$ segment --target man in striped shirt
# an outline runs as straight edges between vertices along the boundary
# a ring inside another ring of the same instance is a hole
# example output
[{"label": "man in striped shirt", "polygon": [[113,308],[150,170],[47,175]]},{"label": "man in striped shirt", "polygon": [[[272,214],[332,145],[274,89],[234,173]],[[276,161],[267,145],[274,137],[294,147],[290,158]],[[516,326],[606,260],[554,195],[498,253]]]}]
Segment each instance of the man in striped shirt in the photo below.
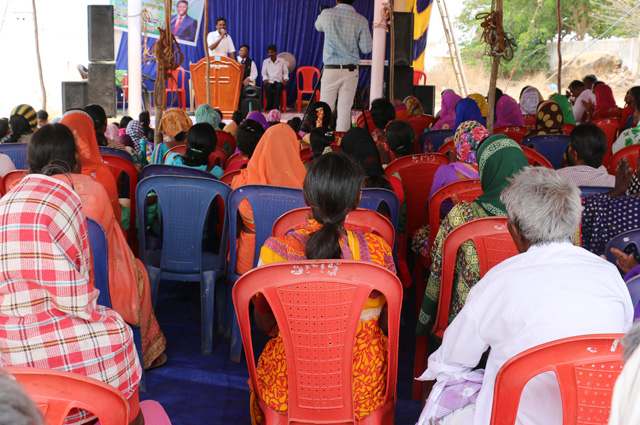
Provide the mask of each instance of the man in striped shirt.
[{"label": "man in striped shirt", "polygon": [[319,31],[325,33],[323,56],[324,68],[321,87],[321,101],[328,103],[331,108],[335,108],[337,95],[339,91],[336,131],[347,131],[350,126],[351,109],[358,84],[358,72],[360,61],[360,54],[366,54],[372,52],[372,38],[366,18],[356,12],[352,5],[354,0],[336,0],[337,6],[322,11],[315,23],[315,28]]}]

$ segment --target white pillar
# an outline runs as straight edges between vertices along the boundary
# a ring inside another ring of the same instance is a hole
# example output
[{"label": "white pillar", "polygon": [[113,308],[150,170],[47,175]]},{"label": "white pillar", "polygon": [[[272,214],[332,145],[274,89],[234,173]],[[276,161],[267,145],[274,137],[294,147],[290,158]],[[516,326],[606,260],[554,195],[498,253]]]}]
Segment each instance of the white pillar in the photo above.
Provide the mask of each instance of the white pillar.
[{"label": "white pillar", "polygon": [[128,79],[129,83],[128,96],[128,114],[136,119],[142,110],[142,82],[141,73],[142,45],[141,22],[142,0],[128,0]]},{"label": "white pillar", "polygon": [[386,28],[378,24],[385,23],[386,25],[387,21],[382,19],[383,4],[386,0],[375,0],[373,20],[374,25],[373,32],[372,68],[371,74],[370,97],[370,104],[375,99],[383,97],[383,88],[385,68],[386,44]]}]

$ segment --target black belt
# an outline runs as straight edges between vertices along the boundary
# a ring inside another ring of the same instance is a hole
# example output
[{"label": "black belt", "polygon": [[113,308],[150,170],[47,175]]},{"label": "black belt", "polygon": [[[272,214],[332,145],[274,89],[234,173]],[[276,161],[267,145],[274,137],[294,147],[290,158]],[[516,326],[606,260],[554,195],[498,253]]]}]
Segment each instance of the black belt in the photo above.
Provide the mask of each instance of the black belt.
[{"label": "black belt", "polygon": [[338,64],[328,64],[323,66],[326,69],[347,69],[351,71],[357,70],[359,65],[353,64],[340,65]]}]

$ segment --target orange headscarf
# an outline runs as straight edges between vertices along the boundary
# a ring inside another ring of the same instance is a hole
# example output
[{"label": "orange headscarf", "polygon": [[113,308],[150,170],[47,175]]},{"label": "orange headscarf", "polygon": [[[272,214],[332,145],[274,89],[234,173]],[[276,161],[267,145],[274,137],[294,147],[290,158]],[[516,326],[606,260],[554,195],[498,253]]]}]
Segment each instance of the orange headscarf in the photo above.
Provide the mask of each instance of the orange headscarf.
[{"label": "orange headscarf", "polygon": [[65,125],[73,132],[76,139],[76,143],[81,159],[82,165],[82,169],[81,173],[90,177],[94,180],[102,184],[106,190],[116,218],[119,223],[120,221],[121,212],[118,198],[118,194],[116,181],[112,173],[109,169],[102,161],[97,141],[93,122],[89,115],[82,111],[76,109],[65,114],[60,122]]},{"label": "orange headscarf", "polygon": [[240,186],[248,184],[259,184],[302,188],[303,182],[306,175],[306,170],[300,158],[299,143],[294,132],[288,124],[277,124],[266,131],[258,143],[245,171],[234,180],[232,185],[234,189]]}]

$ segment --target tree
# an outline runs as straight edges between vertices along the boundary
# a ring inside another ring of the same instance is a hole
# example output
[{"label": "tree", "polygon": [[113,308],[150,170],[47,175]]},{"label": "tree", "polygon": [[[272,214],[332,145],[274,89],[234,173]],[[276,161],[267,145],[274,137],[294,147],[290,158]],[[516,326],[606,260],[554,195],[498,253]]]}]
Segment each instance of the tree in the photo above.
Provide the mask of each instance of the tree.
[{"label": "tree", "polygon": [[[505,31],[510,34],[518,44],[517,52],[525,41],[527,31],[531,28],[530,33],[520,58],[516,75],[520,75],[547,68],[548,61],[547,44],[557,38],[558,31],[556,9],[556,0],[541,0],[534,24],[531,21],[538,6],[537,0],[505,0],[503,22]],[[584,40],[587,36],[598,37],[609,27],[600,16],[610,15],[608,5],[616,2],[625,1],[631,3],[637,0],[562,0],[562,39]],[[463,43],[465,60],[471,63],[488,63],[488,56],[483,56],[486,46],[479,42],[481,33],[480,22],[475,18],[477,14],[491,10],[491,0],[464,0],[464,12],[458,17],[457,25],[465,34],[466,39]],[[634,33],[625,27],[619,27],[607,33],[605,37],[616,36],[627,36]],[[515,58],[507,63],[501,62],[500,76],[504,76],[511,72]]]}]

